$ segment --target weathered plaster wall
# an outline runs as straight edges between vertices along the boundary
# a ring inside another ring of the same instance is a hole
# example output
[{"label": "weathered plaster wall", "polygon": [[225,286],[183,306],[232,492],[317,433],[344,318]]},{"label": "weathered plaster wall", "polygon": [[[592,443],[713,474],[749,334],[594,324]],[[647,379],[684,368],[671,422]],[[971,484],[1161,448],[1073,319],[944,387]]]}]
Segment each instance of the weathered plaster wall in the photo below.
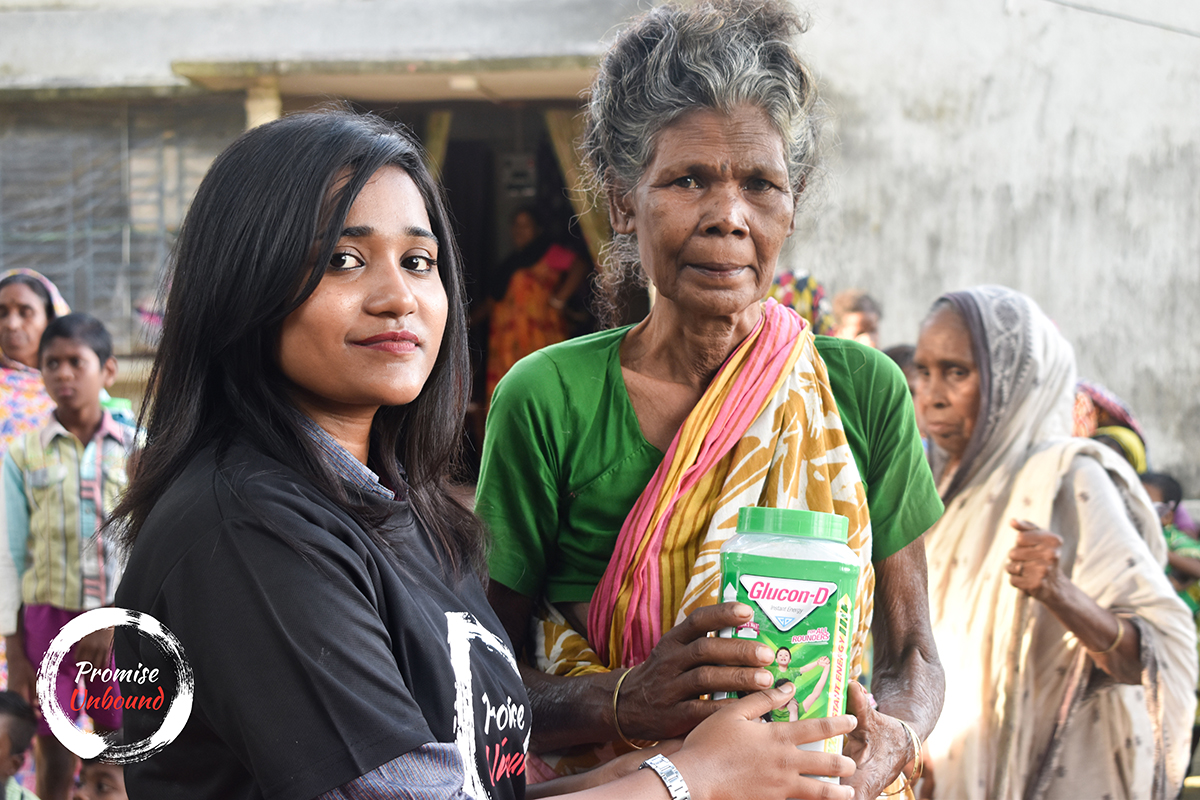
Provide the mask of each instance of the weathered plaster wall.
[{"label": "weathered plaster wall", "polygon": [[[1176,473],[1191,496],[1200,496],[1200,39],[1081,12],[1040,0],[992,0],[970,3],[821,0],[809,6],[814,21],[802,44],[819,78],[837,145],[826,163],[826,181],[796,237],[790,257],[835,290],[861,285],[885,304],[883,343],[914,342],[920,319],[940,292],[986,282],[1007,284],[1034,297],[1075,345],[1081,375],[1104,383],[1130,403],[1147,428],[1151,466]],[[1200,33],[1200,6],[1186,19],[1169,20]]]},{"label": "weathered plaster wall", "polygon": [[185,86],[188,81],[170,71],[172,61],[332,60],[337,61],[494,59],[596,54],[602,50],[601,37],[638,7],[635,0],[438,0],[429,3],[404,0],[95,0],[88,2],[68,0],[0,0],[0,89],[43,89],[63,87]]}]

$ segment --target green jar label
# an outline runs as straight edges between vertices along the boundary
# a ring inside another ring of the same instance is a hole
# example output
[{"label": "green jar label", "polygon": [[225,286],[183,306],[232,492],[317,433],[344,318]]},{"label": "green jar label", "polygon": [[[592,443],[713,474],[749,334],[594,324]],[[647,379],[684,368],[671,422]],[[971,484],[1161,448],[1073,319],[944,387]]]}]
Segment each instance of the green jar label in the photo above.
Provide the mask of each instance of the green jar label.
[{"label": "green jar label", "polygon": [[[858,571],[857,565],[826,561],[806,561],[729,552],[721,554],[722,601],[737,600],[754,608],[754,619],[737,629],[726,629],[721,635],[758,640],[777,653],[774,662],[766,668],[776,677],[776,683],[791,681],[796,687],[795,699],[784,708],[771,711],[771,719],[780,721],[837,716],[844,712]],[[827,752],[841,752],[840,737],[826,742]]]}]

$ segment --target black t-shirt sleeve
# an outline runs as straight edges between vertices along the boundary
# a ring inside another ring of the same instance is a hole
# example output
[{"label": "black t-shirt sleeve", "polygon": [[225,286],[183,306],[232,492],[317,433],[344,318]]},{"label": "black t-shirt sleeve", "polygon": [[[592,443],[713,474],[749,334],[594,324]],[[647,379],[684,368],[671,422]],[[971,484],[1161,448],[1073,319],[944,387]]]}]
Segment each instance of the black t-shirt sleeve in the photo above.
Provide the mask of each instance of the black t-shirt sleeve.
[{"label": "black t-shirt sleeve", "polygon": [[154,606],[181,640],[196,677],[196,705],[253,777],[266,798],[310,798],[343,784],[435,738],[406,686],[390,646],[391,639],[376,604],[378,585],[369,563],[352,546],[296,515],[275,518],[297,547],[268,531],[260,520],[243,517],[225,520],[194,543],[166,577]]}]

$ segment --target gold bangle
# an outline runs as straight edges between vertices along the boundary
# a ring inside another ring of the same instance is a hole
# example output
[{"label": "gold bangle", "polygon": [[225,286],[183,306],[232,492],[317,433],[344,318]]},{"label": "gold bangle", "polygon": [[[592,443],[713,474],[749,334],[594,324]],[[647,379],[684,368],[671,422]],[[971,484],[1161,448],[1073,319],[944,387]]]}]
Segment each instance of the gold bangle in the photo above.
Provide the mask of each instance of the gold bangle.
[{"label": "gold bangle", "polygon": [[914,766],[912,774],[907,779],[910,784],[914,783],[923,775],[923,757],[921,741],[910,724],[902,720],[899,720],[902,725],[908,733],[914,747]]},{"label": "gold bangle", "polygon": [[1113,643],[1106,649],[1102,651],[1094,651],[1088,650],[1094,655],[1106,655],[1116,649],[1122,640],[1124,631],[1124,626],[1121,616],[1114,615],[1118,623],[1118,633]]},{"label": "gold bangle", "polygon": [[897,779],[901,782],[901,786],[892,792],[881,792],[881,796],[894,796],[903,793],[907,787],[913,786],[923,773],[923,764],[921,743],[914,730],[907,722],[897,719],[906,731],[914,749],[914,768],[911,776],[904,776],[902,767]]},{"label": "gold bangle", "polygon": [[628,745],[636,750],[640,750],[658,745],[658,741],[651,742],[645,745],[638,745],[625,736],[620,726],[618,716],[618,702],[619,692],[622,685],[627,676],[631,673],[633,668],[629,668],[620,675],[614,688],[612,699],[613,723],[615,729],[620,739]]}]

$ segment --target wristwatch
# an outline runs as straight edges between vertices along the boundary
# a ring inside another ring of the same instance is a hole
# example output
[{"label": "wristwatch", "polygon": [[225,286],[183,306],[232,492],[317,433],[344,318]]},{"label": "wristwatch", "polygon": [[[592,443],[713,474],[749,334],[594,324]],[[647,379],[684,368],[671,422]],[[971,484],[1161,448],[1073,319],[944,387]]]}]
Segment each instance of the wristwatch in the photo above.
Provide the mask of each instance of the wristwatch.
[{"label": "wristwatch", "polygon": [[672,762],[665,756],[660,754],[644,760],[638,769],[642,769],[648,767],[654,770],[664,782],[673,800],[690,800],[690,792],[681,774]]}]

